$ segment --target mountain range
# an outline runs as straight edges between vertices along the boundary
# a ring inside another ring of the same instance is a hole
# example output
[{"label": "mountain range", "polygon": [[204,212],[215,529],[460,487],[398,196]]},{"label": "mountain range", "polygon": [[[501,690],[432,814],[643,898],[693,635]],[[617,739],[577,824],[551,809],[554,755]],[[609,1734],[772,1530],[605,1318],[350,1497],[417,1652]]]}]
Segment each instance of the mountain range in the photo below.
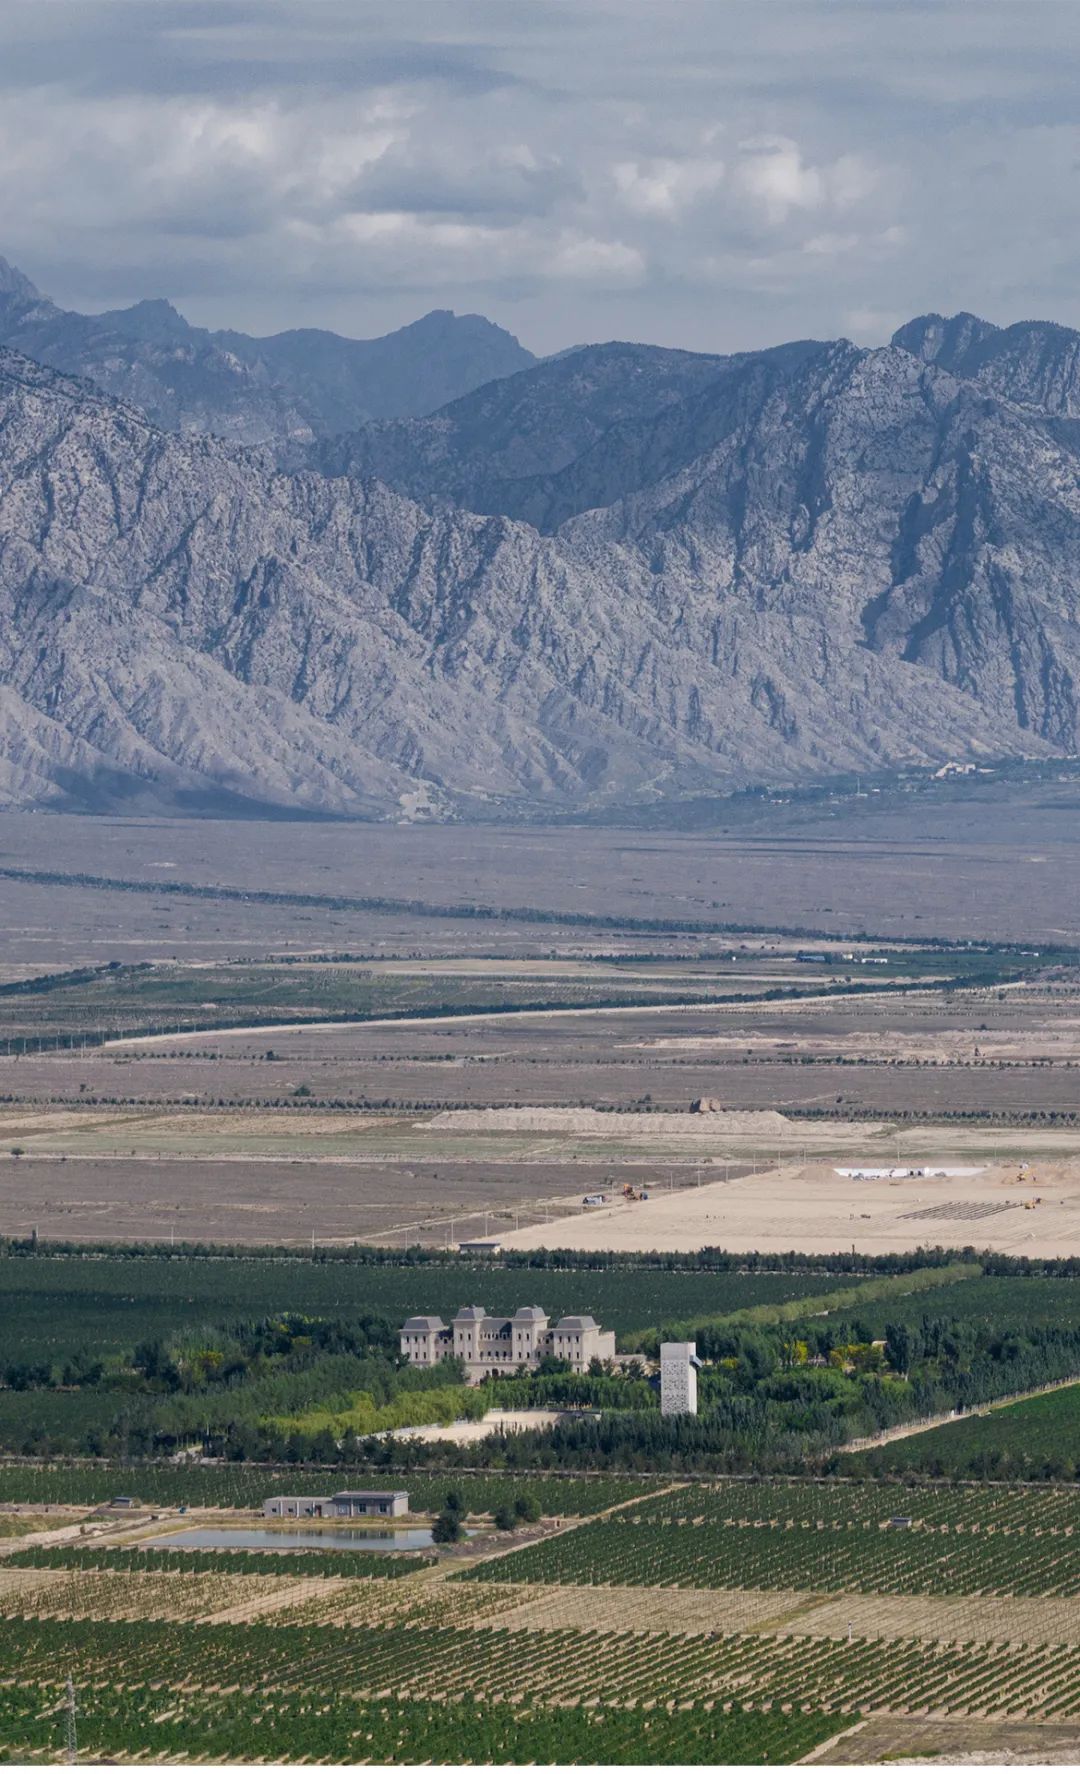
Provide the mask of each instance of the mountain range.
[{"label": "mountain range", "polygon": [[141,409],[156,424],[169,430],[207,432],[250,443],[281,439],[305,440],[353,427],[370,420],[423,414],[487,382],[529,366],[536,360],[508,333],[480,316],[435,311],[385,337],[359,341],[316,329],[292,330],[264,338],[191,326],[166,299],[148,299],[125,308],[89,316],[61,308],[44,296],[22,272],[0,258],[0,343],[64,372],[84,377]]},{"label": "mountain range", "polygon": [[[160,369],[145,404],[136,397],[144,362],[134,348],[117,364],[102,340],[117,318],[102,315],[62,368],[45,361],[27,318],[37,298],[8,267],[4,285],[24,317],[0,354],[0,803],[92,809],[286,809],[375,818],[567,814],[906,765],[1076,753],[1080,728],[1080,335],[1042,322],[999,329],[972,316],[921,316],[880,349],[811,340],[728,357],[614,342],[501,368],[440,406],[448,361],[432,372],[423,322],[392,335],[398,406],[327,371],[318,421],[270,423],[267,388],[285,404],[319,381],[300,334],[290,335],[290,384],[260,380],[248,414],[242,389],[168,408]],[[221,332],[190,348],[230,355]]]}]

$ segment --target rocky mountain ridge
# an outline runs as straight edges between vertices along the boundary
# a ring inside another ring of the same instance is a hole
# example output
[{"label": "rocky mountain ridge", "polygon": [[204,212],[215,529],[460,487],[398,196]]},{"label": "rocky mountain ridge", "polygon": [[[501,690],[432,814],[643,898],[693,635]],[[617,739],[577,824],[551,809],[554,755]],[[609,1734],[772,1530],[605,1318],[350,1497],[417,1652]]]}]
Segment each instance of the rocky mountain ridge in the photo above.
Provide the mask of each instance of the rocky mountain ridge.
[{"label": "rocky mountain ridge", "polygon": [[[900,344],[864,351],[842,341],[704,361],[632,346],[594,348],[517,373],[420,426],[424,447],[411,458],[396,428],[399,469],[448,477],[417,499],[375,477],[365,456],[285,472],[268,451],[159,430],[133,407],[10,350],[0,350],[0,800],[16,805],[217,807],[256,804],[369,817],[575,811],[907,763],[1076,752],[1080,715],[1080,458],[1058,416],[1004,397]],[[471,510],[451,496],[456,474],[477,489],[547,485],[541,528],[519,515]]]},{"label": "rocky mountain ridge", "polygon": [[353,428],[375,419],[424,414],[493,379],[530,366],[536,360],[507,332],[480,316],[435,311],[383,338],[357,341],[318,329],[298,329],[263,338],[193,326],[165,299],[143,300],[128,308],[88,316],[63,309],[42,295],[24,274],[0,258],[0,343],[65,373],[77,375],[140,407],[154,423],[168,430],[209,433],[251,443],[312,438]]}]

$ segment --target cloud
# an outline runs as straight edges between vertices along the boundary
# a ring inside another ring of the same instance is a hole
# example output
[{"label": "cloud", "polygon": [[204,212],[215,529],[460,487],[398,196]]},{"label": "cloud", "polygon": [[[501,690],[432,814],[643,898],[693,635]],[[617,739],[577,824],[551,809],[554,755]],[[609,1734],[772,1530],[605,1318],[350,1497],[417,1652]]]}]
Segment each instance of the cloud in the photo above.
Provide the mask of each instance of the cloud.
[{"label": "cloud", "polygon": [[617,163],[612,170],[615,187],[625,207],[643,214],[675,219],[689,206],[715,191],[723,180],[725,169],[723,160],[712,158],[680,160],[668,157],[643,161],[625,161]]},{"label": "cloud", "polygon": [[1017,9],[981,0],[770,0],[769,6],[684,0],[674,7],[627,6],[624,0],[394,0],[91,0],[8,0],[0,10],[0,173],[6,201],[0,249],[61,301],[106,307],[150,293],[171,295],[197,321],[269,330],[300,323],[375,333],[436,305],[486,310],[540,350],[616,335],[716,351],[872,328],[928,308],[968,307],[1001,321],[1038,313],[1080,324],[1075,242],[1080,216],[1080,49],[1073,0]]}]

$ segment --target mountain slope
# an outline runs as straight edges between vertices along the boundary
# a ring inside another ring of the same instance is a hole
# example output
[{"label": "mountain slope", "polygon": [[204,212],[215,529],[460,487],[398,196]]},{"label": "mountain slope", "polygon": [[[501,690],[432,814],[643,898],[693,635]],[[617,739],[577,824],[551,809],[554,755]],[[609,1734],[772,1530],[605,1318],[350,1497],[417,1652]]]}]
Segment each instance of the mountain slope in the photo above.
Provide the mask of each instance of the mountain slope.
[{"label": "mountain slope", "polygon": [[607,504],[659,478],[707,446],[712,409],[725,398],[720,384],[743,369],[778,375],[823,348],[808,341],[758,353],[724,358],[622,342],[584,347],[477,390],[426,418],[369,425],[359,432],[322,439],[306,459],[324,473],[373,474],[418,500],[448,499],[475,511],[517,517],[548,533],[580,511]]},{"label": "mountain slope", "polygon": [[371,816],[420,802],[436,812],[585,807],[942,758],[1076,750],[1080,669],[1080,462],[1046,422],[897,348],[865,352],[843,343],[730,367],[677,409],[691,415],[658,472],[606,507],[581,511],[547,537],[523,522],[443,507],[430,511],[371,478],[279,473],[264,454],[208,438],[164,435],[132,409],[9,351],[0,354],[0,791],[14,804],[211,806],[239,799]]},{"label": "mountain slope", "polygon": [[80,375],[141,408],[154,423],[170,430],[206,432],[248,442],[311,437],[360,425],[371,419],[427,413],[471,389],[531,364],[535,360],[510,334],[479,316],[437,311],[381,339],[351,340],[322,330],[297,330],[258,340],[240,333],[192,327],[166,300],[151,300],[91,317],[63,310],[41,295],[22,273],[0,258],[0,343],[67,373]]},{"label": "mountain slope", "polygon": [[1080,418],[1080,333],[1052,322],[1026,321],[1002,329],[967,313],[945,318],[936,314],[922,316],[898,329],[891,343],[962,378],[976,380],[1015,403],[1030,406],[1047,415],[1068,419]]}]

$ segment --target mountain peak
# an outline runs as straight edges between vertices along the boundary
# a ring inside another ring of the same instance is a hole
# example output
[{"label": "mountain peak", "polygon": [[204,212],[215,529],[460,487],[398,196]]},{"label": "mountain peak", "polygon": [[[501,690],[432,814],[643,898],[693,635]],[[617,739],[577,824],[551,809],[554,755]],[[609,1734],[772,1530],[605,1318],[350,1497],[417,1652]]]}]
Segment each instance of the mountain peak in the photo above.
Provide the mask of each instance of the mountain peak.
[{"label": "mountain peak", "polygon": [[185,336],[192,330],[186,320],[166,298],[145,298],[124,309],[108,311],[97,318],[132,337],[149,340]]},{"label": "mountain peak", "polygon": [[998,327],[969,312],[963,311],[951,316],[930,313],[917,317],[906,323],[893,334],[890,343],[927,362],[941,362],[943,367],[952,367],[967,353],[1000,331]]},{"label": "mountain peak", "polygon": [[42,300],[41,293],[26,275],[4,258],[0,256],[0,297],[6,297],[25,302],[33,302]]}]

